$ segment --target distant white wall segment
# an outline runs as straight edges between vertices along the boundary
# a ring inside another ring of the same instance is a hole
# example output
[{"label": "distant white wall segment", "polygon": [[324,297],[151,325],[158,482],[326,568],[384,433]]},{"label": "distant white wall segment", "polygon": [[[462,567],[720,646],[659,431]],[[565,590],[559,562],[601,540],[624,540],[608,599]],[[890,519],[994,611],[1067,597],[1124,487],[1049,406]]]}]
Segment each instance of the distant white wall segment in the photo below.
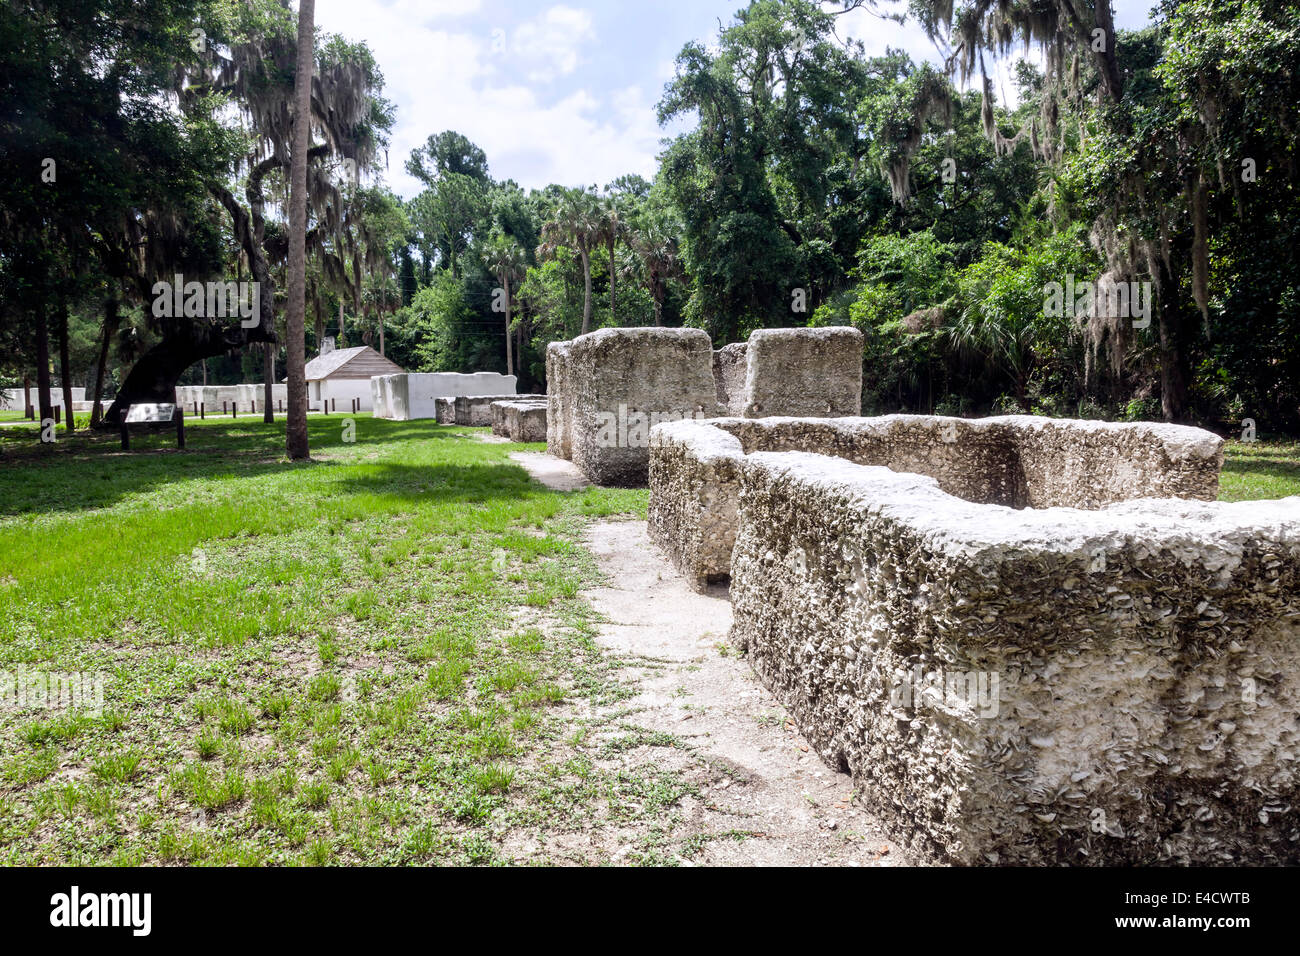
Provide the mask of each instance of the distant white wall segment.
[{"label": "distant white wall segment", "polygon": [[469,373],[404,373],[372,377],[369,384],[369,401],[373,403],[375,416],[399,421],[437,418],[437,400],[461,397],[496,396],[511,396],[517,394],[517,377],[491,372]]}]

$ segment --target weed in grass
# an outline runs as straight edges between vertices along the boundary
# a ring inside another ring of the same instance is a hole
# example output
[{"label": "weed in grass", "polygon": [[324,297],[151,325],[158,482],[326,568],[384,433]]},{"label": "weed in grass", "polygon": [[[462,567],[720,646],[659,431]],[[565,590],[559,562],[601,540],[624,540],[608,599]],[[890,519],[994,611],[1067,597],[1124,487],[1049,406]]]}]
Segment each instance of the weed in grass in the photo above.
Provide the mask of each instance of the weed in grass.
[{"label": "weed in grass", "polygon": [[359,754],[356,750],[348,748],[331,759],[327,766],[327,775],[337,783],[341,783],[356,766],[359,762]]},{"label": "weed in grass", "polygon": [[328,805],[330,792],[328,784],[321,782],[312,782],[303,786],[301,799],[304,806],[311,809],[320,809]]},{"label": "weed in grass", "polygon": [[311,841],[308,848],[305,861],[308,866],[326,866],[331,862],[334,852],[329,841],[321,838],[316,838]]},{"label": "weed in grass", "polygon": [[286,716],[291,711],[291,700],[288,694],[282,693],[272,693],[264,696],[261,705],[261,712],[264,717],[273,720],[279,720]]},{"label": "weed in grass", "polygon": [[475,769],[472,779],[475,789],[482,793],[503,793],[507,791],[514,780],[515,770],[502,763],[494,763],[487,766]]},{"label": "weed in grass", "polygon": [[523,734],[537,727],[541,722],[541,718],[536,711],[530,710],[519,710],[512,715],[511,722],[512,729],[517,733]]},{"label": "weed in grass", "polygon": [[542,653],[545,648],[544,636],[539,628],[530,628],[525,630],[508,635],[506,640],[507,646],[517,653],[534,655]]},{"label": "weed in grass", "polygon": [[0,772],[0,780],[13,785],[24,785],[47,779],[58,770],[59,760],[58,751],[53,747],[43,747],[30,753],[17,755],[5,762]]},{"label": "weed in grass", "polygon": [[518,663],[511,663],[492,674],[491,683],[496,690],[506,693],[510,693],[520,688],[529,686],[536,682],[537,674],[534,669]]},{"label": "weed in grass", "polygon": [[193,805],[208,811],[220,810],[245,799],[247,784],[242,772],[236,769],[229,769],[220,777],[205,764],[187,764],[173,775],[173,786],[188,798]]},{"label": "weed in grass", "polygon": [[225,700],[219,712],[218,726],[222,733],[232,736],[240,736],[246,734],[252,729],[255,719],[253,713],[247,707],[233,700]]},{"label": "weed in grass", "polygon": [[376,758],[367,758],[363,763],[364,768],[373,786],[378,787],[390,781],[394,775],[391,768],[386,765],[382,759]]},{"label": "weed in grass", "polygon": [[468,740],[468,748],[474,759],[492,759],[513,753],[513,745],[510,733],[504,729],[492,728],[481,732]]},{"label": "weed in grass", "polygon": [[49,743],[66,743],[76,737],[91,724],[91,717],[81,713],[69,713],[46,720],[36,720],[20,729],[20,737],[30,746],[37,747]]},{"label": "weed in grass", "polygon": [[92,771],[102,782],[126,782],[135,778],[139,772],[143,755],[139,750],[131,749],[118,752],[95,761],[91,766]]},{"label": "weed in grass", "polygon": [[307,695],[310,700],[323,702],[336,700],[340,695],[341,683],[338,677],[331,673],[322,673],[313,679],[308,686],[308,691]]},{"label": "weed in grass", "polygon": [[433,693],[439,700],[448,700],[459,696],[462,692],[465,677],[471,669],[471,663],[464,658],[452,657],[436,664],[429,670],[428,683]]},{"label": "weed in grass", "polygon": [[222,748],[222,740],[215,730],[205,726],[196,740],[196,750],[200,758],[204,760],[210,760],[219,754]]}]

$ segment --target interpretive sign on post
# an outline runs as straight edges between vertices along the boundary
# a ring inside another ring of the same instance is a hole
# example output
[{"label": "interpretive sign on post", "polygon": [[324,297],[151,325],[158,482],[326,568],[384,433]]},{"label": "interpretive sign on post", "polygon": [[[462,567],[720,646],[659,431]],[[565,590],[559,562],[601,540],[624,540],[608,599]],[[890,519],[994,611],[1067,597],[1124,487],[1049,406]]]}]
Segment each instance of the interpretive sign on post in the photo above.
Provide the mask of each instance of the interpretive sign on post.
[{"label": "interpretive sign on post", "polygon": [[121,418],[121,446],[123,450],[130,450],[130,429],[134,428],[155,431],[174,425],[176,429],[178,449],[185,449],[183,409],[173,403],[142,403],[129,406]]}]

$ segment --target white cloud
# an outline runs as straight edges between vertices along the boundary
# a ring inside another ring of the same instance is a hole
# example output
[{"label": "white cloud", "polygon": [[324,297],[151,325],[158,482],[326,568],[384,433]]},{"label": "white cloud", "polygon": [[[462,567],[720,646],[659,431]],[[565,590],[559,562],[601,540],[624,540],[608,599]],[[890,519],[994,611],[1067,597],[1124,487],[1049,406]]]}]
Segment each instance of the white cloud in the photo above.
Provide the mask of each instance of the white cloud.
[{"label": "white cloud", "polygon": [[[484,18],[454,19],[453,12],[473,12],[470,0],[427,4],[420,0],[318,0],[317,20],[321,29],[368,42],[385,76],[385,95],[397,105],[397,116],[391,139],[386,180],[403,197],[412,197],[421,186],[404,171],[405,159],[432,134],[451,128],[462,133],[485,150],[495,178],[513,178],[526,188],[540,188],[554,181],[565,185],[604,184],[626,172],[653,175],[659,137],[654,108],[657,97],[632,84],[607,90],[595,82],[553,94],[534,77],[544,70],[557,77],[574,74],[582,64],[581,48],[596,39],[589,13],[557,5],[517,27],[503,48],[495,23]],[[421,12],[413,17],[409,8],[417,6]],[[435,6],[440,17],[427,14]]]},{"label": "white cloud", "polygon": [[589,12],[560,5],[550,8],[540,15],[519,25],[514,32],[509,51],[527,71],[530,82],[547,83],[558,76],[573,74],[581,62],[580,47],[597,39]]}]

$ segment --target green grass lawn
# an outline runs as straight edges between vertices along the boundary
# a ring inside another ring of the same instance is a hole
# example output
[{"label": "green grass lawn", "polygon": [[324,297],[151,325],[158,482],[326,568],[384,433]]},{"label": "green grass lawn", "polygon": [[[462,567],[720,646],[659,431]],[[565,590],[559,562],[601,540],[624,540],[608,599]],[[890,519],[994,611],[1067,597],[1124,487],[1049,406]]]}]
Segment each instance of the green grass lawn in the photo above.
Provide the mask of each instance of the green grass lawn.
[{"label": "green grass lawn", "polygon": [[[632,691],[619,675],[624,662],[596,647],[593,614],[577,593],[597,572],[578,540],[588,519],[611,515],[645,516],[646,491],[593,489],[565,494],[543,490],[506,456],[520,446],[480,442],[470,430],[356,417],[356,442],[343,442],[343,416],[310,418],[313,462],[291,466],[282,459],[283,422],[270,427],[252,417],[187,423],[188,451],[179,454],[170,435],[137,436],[125,455],[112,434],[78,435],[49,448],[34,443],[35,428],[0,428],[0,671],[11,677],[54,671],[103,677],[103,712],[0,705],[0,863],[488,863],[508,860],[549,861],[548,837],[635,825],[645,835],[627,862],[661,862],[690,851],[664,844],[678,801],[694,787],[690,777],[650,757],[628,763],[628,750],[683,746],[673,738],[644,733],[618,707]],[[1300,494],[1300,445],[1231,444],[1223,478],[1224,499]]]},{"label": "green grass lawn", "polygon": [[44,449],[16,428],[0,435],[0,671],[103,674],[105,706],[97,717],[78,710],[0,709],[0,863],[329,863],[493,862],[513,830],[580,830],[600,821],[665,815],[689,785],[650,765],[630,771],[600,769],[601,743],[582,743],[583,722],[559,716],[572,704],[619,700],[618,663],[595,648],[591,613],[576,591],[596,572],[575,538],[593,515],[644,515],[646,492],[596,489],[566,494],[539,489],[506,455],[517,446],[478,442],[468,430],[356,417],[356,441],[342,442],[342,417],[311,417],[312,464],[283,462],[283,423],[266,427],[256,418],[187,423],[188,451],[177,453],[166,435],[133,438],[133,453],[121,454],[112,435],[81,436]]},{"label": "green grass lawn", "polygon": [[1221,477],[1221,499],[1231,501],[1285,497],[1300,494],[1300,443],[1267,443],[1261,442],[1245,443],[1234,441],[1227,444],[1224,468]]}]

